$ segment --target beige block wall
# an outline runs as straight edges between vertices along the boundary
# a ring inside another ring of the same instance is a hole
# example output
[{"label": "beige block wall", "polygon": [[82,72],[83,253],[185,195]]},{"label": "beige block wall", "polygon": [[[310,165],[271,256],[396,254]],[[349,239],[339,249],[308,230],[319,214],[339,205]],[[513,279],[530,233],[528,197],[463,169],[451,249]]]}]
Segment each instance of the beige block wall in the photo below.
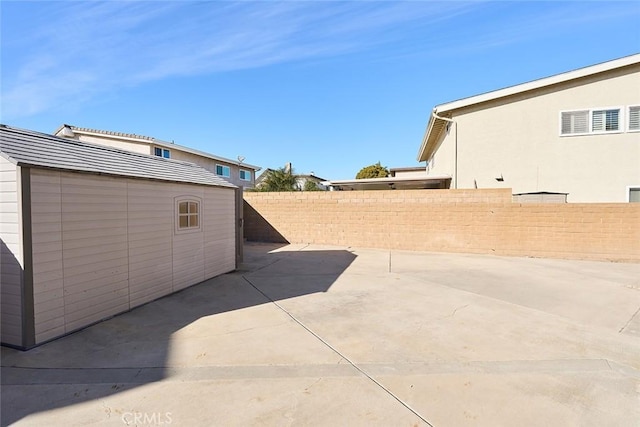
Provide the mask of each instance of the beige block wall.
[{"label": "beige block wall", "polygon": [[[32,169],[31,173],[34,309],[36,344],[45,341],[228,271],[235,269],[235,195],[232,189],[168,183]],[[175,233],[175,200],[182,196],[197,197],[202,203],[202,229],[193,233]],[[217,233],[218,237],[205,243],[207,237]]]},{"label": "beige block wall", "polygon": [[22,237],[22,223],[20,219],[19,175],[19,168],[0,156],[0,292],[0,341],[7,344],[22,345],[22,271],[24,264]]},{"label": "beige block wall", "polygon": [[[546,191],[568,193],[568,202],[626,202],[627,186],[640,185],[640,132],[627,132],[627,114],[629,106],[640,105],[640,91],[630,89],[640,87],[640,67],[636,66],[634,72],[616,71],[608,74],[606,79],[596,76],[502,99],[454,111],[453,118],[457,123],[449,129],[429,168],[429,174],[448,174],[455,177],[456,136],[457,140],[458,177],[457,188],[512,188],[515,193]],[[621,107],[623,132],[577,136],[560,136],[560,111]],[[495,177],[504,177],[504,182],[496,181]]]},{"label": "beige block wall", "polygon": [[280,241],[403,250],[479,253],[505,255],[640,262],[640,204],[525,204],[511,203],[511,189],[487,189],[483,190],[427,190],[363,191],[317,193],[245,193],[245,239],[259,241]]}]

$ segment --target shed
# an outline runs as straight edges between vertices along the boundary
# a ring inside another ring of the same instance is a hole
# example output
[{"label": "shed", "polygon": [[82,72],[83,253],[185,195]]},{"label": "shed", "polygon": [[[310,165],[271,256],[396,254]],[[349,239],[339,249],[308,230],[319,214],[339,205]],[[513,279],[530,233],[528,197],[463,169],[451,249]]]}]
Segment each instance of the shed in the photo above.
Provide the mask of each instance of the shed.
[{"label": "shed", "polygon": [[1,344],[18,348],[27,349],[236,268],[236,187],[205,169],[191,163],[151,156],[0,125],[0,247]]}]

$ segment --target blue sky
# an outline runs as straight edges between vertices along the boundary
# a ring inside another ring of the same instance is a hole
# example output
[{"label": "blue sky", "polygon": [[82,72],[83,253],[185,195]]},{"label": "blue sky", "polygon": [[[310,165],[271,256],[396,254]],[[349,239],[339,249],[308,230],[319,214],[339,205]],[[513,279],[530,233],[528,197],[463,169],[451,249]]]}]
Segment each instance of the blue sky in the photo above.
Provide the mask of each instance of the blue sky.
[{"label": "blue sky", "polygon": [[312,172],[326,179],[352,179],[361,167],[380,161],[387,167],[413,166],[430,112],[435,105],[640,52],[640,1],[443,2],[425,1],[401,2],[330,1],[278,2],[124,2],[53,2],[1,1],[1,120],[4,124],[50,133],[62,124],[147,135],[234,159],[241,154],[247,163],[273,168],[292,162],[297,173]]}]

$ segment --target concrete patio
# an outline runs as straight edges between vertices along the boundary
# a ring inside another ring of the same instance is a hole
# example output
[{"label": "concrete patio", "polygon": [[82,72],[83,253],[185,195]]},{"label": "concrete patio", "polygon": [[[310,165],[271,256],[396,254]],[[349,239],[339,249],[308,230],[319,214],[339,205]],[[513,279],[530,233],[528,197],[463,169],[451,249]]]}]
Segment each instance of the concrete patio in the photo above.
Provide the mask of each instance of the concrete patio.
[{"label": "concrete patio", "polygon": [[640,426],[640,264],[633,264],[373,250],[319,246],[249,244],[245,246],[245,262],[240,269],[26,352],[2,348],[1,425],[185,425],[279,425],[484,426],[509,425],[546,426]]}]

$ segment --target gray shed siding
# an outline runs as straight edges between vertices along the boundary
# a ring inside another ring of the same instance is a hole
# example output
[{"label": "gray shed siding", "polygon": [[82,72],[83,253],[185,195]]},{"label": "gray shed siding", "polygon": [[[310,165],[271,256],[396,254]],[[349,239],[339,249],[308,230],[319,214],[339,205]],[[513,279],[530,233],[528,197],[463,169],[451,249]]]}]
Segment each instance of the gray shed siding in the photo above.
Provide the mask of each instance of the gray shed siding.
[{"label": "gray shed siding", "polygon": [[[234,189],[199,185],[171,183],[40,169],[33,169],[31,181],[33,246],[35,342],[40,343],[215,276],[235,269],[234,210]],[[183,196],[195,197],[201,200],[201,230],[194,232],[176,232],[176,199]]]},{"label": "gray shed siding", "polygon": [[19,185],[19,168],[2,157],[0,157],[0,286],[0,315],[1,325],[0,340],[3,344],[22,345],[22,274],[24,262],[22,244],[22,224],[20,220]]}]

